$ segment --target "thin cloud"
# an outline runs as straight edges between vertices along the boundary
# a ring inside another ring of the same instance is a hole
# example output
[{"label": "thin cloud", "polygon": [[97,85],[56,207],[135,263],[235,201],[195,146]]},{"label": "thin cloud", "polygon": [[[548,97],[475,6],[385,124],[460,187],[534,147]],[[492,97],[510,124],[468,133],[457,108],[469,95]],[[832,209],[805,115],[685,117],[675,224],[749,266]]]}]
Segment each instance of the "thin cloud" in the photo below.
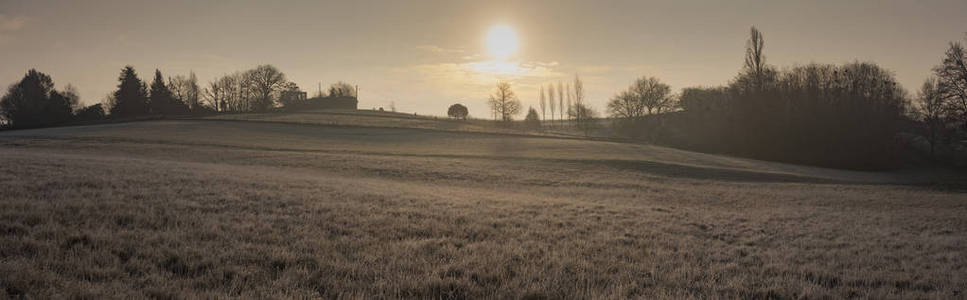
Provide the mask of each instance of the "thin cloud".
[{"label": "thin cloud", "polygon": [[592,74],[596,74],[605,73],[613,71],[615,67],[608,65],[590,65],[586,66],[582,66],[577,68],[578,73]]},{"label": "thin cloud", "polygon": [[397,71],[417,74],[424,79],[430,80],[447,81],[451,83],[457,83],[473,85],[482,84],[489,86],[495,79],[506,80],[541,80],[549,78],[563,77],[563,73],[558,72],[553,68],[558,63],[533,62],[475,61],[470,62],[454,63],[420,64],[397,69]]},{"label": "thin cloud", "polygon": [[437,54],[457,54],[466,52],[462,49],[450,48],[444,48],[439,46],[433,45],[420,45],[415,47],[418,50],[424,51]]},{"label": "thin cloud", "polygon": [[655,76],[663,70],[655,66],[642,64],[636,65],[610,65],[604,64],[602,65],[587,65],[579,66],[575,69],[578,73],[589,74],[623,73],[643,73],[640,75],[646,75],[651,74]]},{"label": "thin cloud", "polygon": [[28,19],[22,16],[11,16],[0,14],[0,33],[18,31],[22,29],[26,26]]},{"label": "thin cloud", "polygon": [[22,30],[26,25],[28,21],[27,17],[19,16],[9,16],[4,14],[0,14],[0,44],[6,44],[14,38],[12,33]]}]

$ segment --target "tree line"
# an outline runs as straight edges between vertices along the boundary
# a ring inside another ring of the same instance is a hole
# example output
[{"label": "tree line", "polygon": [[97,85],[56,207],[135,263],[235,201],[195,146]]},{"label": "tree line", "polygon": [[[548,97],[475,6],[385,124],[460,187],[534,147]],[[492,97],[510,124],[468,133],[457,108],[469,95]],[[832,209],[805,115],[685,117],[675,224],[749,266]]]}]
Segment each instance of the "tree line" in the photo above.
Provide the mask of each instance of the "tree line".
[{"label": "tree line", "polygon": [[[546,85],[547,94],[545,91],[545,84],[540,86],[538,95],[540,112],[529,106],[524,119],[524,126],[534,129],[542,129],[545,122],[551,122],[558,121],[559,126],[564,126],[564,121],[569,120],[587,135],[594,126],[594,121],[598,114],[585,102],[584,82],[576,75],[573,82],[573,90],[571,83],[558,82],[556,86],[552,83]],[[522,111],[522,105],[510,82],[501,81],[496,84],[493,93],[489,95],[487,102],[490,112],[494,120],[507,124],[513,121],[514,116],[519,115]],[[461,104],[453,104],[448,110],[448,116],[465,120],[467,115],[466,107]],[[550,107],[550,120],[546,117]]]},{"label": "tree line", "polygon": [[[252,69],[225,75],[213,80],[205,86],[199,85],[196,75],[192,72],[186,76],[178,75],[166,78],[161,71],[156,69],[150,84],[140,78],[133,66],[125,66],[120,72],[117,89],[108,95],[103,102],[81,108],[79,95],[73,86],[68,85],[62,90],[57,90],[50,76],[31,68],[19,82],[11,85],[0,101],[0,116],[5,126],[13,128],[25,128],[64,124],[69,122],[135,118],[151,116],[168,116],[225,112],[265,112],[281,106],[304,104],[286,100],[286,91],[299,91],[299,87],[286,79],[285,74],[270,65],[259,65]],[[339,82],[331,85],[326,96],[321,91],[317,97],[337,96],[356,97],[354,88],[347,83]]]},{"label": "tree line", "polygon": [[652,77],[639,78],[626,90],[615,95],[608,103],[608,111],[614,119],[617,133],[633,138],[645,138],[699,150],[730,153],[759,158],[846,168],[871,169],[896,167],[904,147],[897,140],[899,132],[909,129],[911,122],[925,123],[932,150],[937,145],[949,144],[964,136],[967,122],[967,61],[961,43],[951,43],[940,65],[933,68],[933,76],[925,82],[917,97],[913,98],[898,84],[892,72],[869,62],[855,62],[839,65],[814,63],[780,69],[766,62],[764,34],[752,26],[747,42],[743,65],[737,76],[724,86],[683,88],[680,94],[673,95],[669,86]]},{"label": "tree line", "polygon": [[556,120],[560,121],[567,120],[574,120],[576,125],[583,128],[597,116],[596,112],[589,106],[585,102],[585,95],[584,84],[580,77],[576,75],[572,83],[557,82],[556,89],[554,83],[541,86],[538,93],[539,102],[539,106],[541,110],[541,119],[547,122],[547,111],[549,108],[550,114],[550,120],[552,123]]},{"label": "tree line", "polygon": [[73,110],[76,108],[79,98],[75,90],[69,86],[59,91],[55,89],[54,81],[47,75],[31,68],[21,81],[10,86],[0,101],[0,113],[10,125],[20,127],[35,127],[47,124],[54,124],[67,122],[74,118]]}]

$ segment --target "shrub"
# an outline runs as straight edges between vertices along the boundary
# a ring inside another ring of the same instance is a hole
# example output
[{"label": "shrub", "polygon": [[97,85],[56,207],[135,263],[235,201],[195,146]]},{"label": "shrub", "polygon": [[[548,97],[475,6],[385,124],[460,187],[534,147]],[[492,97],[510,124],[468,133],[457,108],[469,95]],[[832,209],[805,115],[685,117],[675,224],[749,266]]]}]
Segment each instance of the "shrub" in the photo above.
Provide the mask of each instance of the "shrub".
[{"label": "shrub", "polygon": [[524,123],[527,128],[533,129],[537,129],[541,128],[541,122],[537,111],[532,107],[528,109],[528,112],[526,116],[525,115]]},{"label": "shrub", "polygon": [[449,107],[447,115],[452,118],[466,120],[466,119],[468,115],[468,108],[461,104],[454,104]]},{"label": "shrub", "polygon": [[105,110],[103,108],[102,104],[95,104],[83,108],[79,110],[75,113],[75,119],[79,121],[89,121],[102,120],[106,118]]}]

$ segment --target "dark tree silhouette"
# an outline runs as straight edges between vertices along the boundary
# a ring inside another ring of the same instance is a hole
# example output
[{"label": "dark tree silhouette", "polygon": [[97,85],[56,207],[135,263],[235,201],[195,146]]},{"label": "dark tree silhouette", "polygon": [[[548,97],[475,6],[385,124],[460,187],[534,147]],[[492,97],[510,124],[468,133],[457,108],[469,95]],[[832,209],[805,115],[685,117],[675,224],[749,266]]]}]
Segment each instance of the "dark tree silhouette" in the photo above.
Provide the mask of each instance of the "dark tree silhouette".
[{"label": "dark tree silhouette", "polygon": [[197,82],[197,78],[194,72],[190,72],[188,76],[178,75],[173,77],[169,77],[168,84],[168,88],[171,92],[171,97],[184,105],[186,111],[194,111],[202,109],[200,99],[203,93]]},{"label": "dark tree silhouette", "polygon": [[661,113],[662,110],[669,108],[672,101],[670,86],[661,82],[660,80],[654,77],[640,78],[632,85],[631,90],[640,103],[646,110],[648,114],[657,113]]},{"label": "dark tree silhouette", "polygon": [[575,75],[573,86],[573,90],[574,102],[576,104],[583,104],[585,99],[585,93],[584,84],[578,75]]},{"label": "dark tree silhouette", "polygon": [[620,119],[636,119],[645,115],[645,109],[643,104],[633,91],[627,90],[616,95],[608,102],[608,111],[612,117]]},{"label": "dark tree silhouette", "polygon": [[541,127],[540,118],[537,111],[532,107],[529,107],[528,112],[525,117],[524,122],[525,126],[532,129],[537,129]]},{"label": "dark tree silhouette", "polygon": [[[754,25],[750,30],[750,34],[749,38],[746,42],[746,51],[742,70],[730,86],[738,92],[753,93],[761,93],[773,87],[778,79],[777,69],[767,64],[764,52],[764,36]],[[757,112],[749,112],[754,114]]]},{"label": "dark tree silhouette", "polygon": [[620,93],[610,100],[608,105],[608,109],[612,116],[619,118],[638,118],[646,114],[660,113],[664,110],[670,108],[673,100],[670,87],[654,77],[643,77],[636,80],[630,88],[625,92]]},{"label": "dark tree silhouette", "polygon": [[0,100],[0,111],[11,127],[18,128],[34,127],[65,122],[71,120],[71,106],[70,99],[54,89],[54,81],[47,75],[31,68],[21,81],[10,86],[7,92]]},{"label": "dark tree silhouette", "polygon": [[[180,77],[172,80],[178,91],[176,97],[182,97],[193,104],[201,110],[208,111],[212,110],[237,112],[254,111],[264,112],[276,107],[283,92],[290,88],[290,82],[286,80],[285,75],[273,66],[269,65],[260,65],[253,69],[242,72],[237,72],[223,76],[209,83],[205,89],[201,90],[197,85],[196,81],[191,74],[188,78]],[[210,108],[203,105],[198,97],[204,97]]]},{"label": "dark tree silhouette", "polygon": [[936,149],[943,131],[946,127],[949,115],[949,110],[950,106],[946,102],[943,94],[939,87],[937,78],[929,78],[923,84],[917,96],[918,104],[918,117],[926,126],[927,132],[925,134],[930,144],[930,158],[936,158]]},{"label": "dark tree silhouette", "polygon": [[174,97],[171,91],[165,83],[165,81],[160,70],[156,70],[155,77],[151,84],[150,89],[149,103],[151,113],[167,115],[181,114],[185,113],[189,110],[180,99]]},{"label": "dark tree silhouette", "polygon": [[251,105],[252,111],[267,111],[275,105],[273,95],[277,94],[284,88],[287,81],[284,74],[272,65],[261,65],[246,73],[250,84],[250,88],[254,94],[254,100]]},{"label": "dark tree silhouette", "polygon": [[[645,137],[658,141],[705,151],[724,152],[763,159],[857,169],[880,169],[897,166],[899,153],[896,137],[909,106],[907,94],[897,83],[891,72],[871,63],[856,62],[843,65],[812,64],[779,70],[765,63],[764,40],[760,32],[753,27],[748,41],[742,69],[727,87],[709,88],[689,88],[682,91],[679,103],[684,110],[680,113],[640,117],[640,124],[634,124],[632,133],[646,133],[632,137]],[[650,111],[654,113],[666,111],[674,98],[667,87],[656,80],[645,79],[637,81],[629,91],[615,96],[609,104],[609,110],[614,117],[633,119]],[[957,57],[957,49],[949,51]]]},{"label": "dark tree silhouette", "polygon": [[683,106],[691,117],[679,129],[689,136],[706,138],[702,143],[707,150],[729,152],[759,158],[848,168],[869,169],[895,166],[897,149],[894,139],[907,106],[906,96],[890,72],[870,63],[852,63],[840,66],[813,64],[796,67],[770,75],[768,70],[762,85],[749,85],[752,73],[744,72],[726,89],[712,89],[704,91],[705,100],[696,100],[699,95],[683,92]]},{"label": "dark tree silhouette", "polygon": [[305,96],[305,93],[301,91],[297,84],[293,82],[288,82],[284,84],[281,94],[280,93],[279,102],[283,107],[289,108],[293,108],[297,109],[304,106],[308,104],[308,102]]},{"label": "dark tree silhouette", "polygon": [[723,87],[710,88],[698,87],[682,88],[679,104],[682,109],[691,113],[695,113],[720,112],[728,100],[728,90]]},{"label": "dark tree silhouette", "polygon": [[941,65],[934,67],[933,71],[938,80],[937,88],[950,110],[955,113],[963,128],[967,128],[967,55],[962,44],[955,42],[951,42],[942,62]]},{"label": "dark tree silhouette", "polygon": [[[654,77],[640,77],[627,90],[616,95],[608,102],[607,110],[614,119],[615,129],[621,134],[632,138],[643,137],[646,132],[653,132],[653,129],[647,130],[643,128],[646,124],[642,118],[647,114],[659,113],[671,107],[673,100],[670,87]],[[582,112],[572,115],[579,116]],[[580,81],[576,78],[576,83]]]},{"label": "dark tree silhouette", "polygon": [[569,117],[574,120],[576,127],[583,132],[586,136],[590,135],[590,132],[595,128],[597,124],[595,120],[597,113],[591,108],[583,103],[574,103],[572,108],[568,110],[570,115]]},{"label": "dark tree silhouette", "polygon": [[145,115],[149,112],[148,97],[147,90],[144,83],[138,77],[136,72],[132,66],[127,66],[122,69],[119,81],[118,89],[113,94],[114,104],[111,109],[111,116],[123,118]]},{"label": "dark tree silhouette", "polygon": [[100,104],[96,104],[82,108],[75,112],[75,119],[79,121],[91,121],[102,120],[106,118],[105,111],[102,104],[98,103]]},{"label": "dark tree silhouette", "polygon": [[767,67],[766,65],[764,51],[764,38],[761,32],[754,26],[750,28],[750,36],[748,41],[747,39],[745,60],[744,64],[744,68],[757,79],[761,79]]},{"label": "dark tree silhouette", "polygon": [[468,115],[468,111],[467,107],[461,104],[452,104],[448,109],[448,113],[447,111],[448,116],[452,118],[466,120]]},{"label": "dark tree silhouette", "polygon": [[218,106],[220,111],[240,112],[245,111],[251,111],[251,100],[254,99],[252,90],[249,84],[250,81],[246,75],[248,73],[237,72],[226,75],[210,83],[209,96],[218,97],[209,99]]},{"label": "dark tree silhouette", "polygon": [[222,83],[224,82],[220,79],[211,81],[208,86],[203,89],[202,93],[203,97],[214,110],[215,111],[226,111],[226,103],[229,99],[231,87]]}]

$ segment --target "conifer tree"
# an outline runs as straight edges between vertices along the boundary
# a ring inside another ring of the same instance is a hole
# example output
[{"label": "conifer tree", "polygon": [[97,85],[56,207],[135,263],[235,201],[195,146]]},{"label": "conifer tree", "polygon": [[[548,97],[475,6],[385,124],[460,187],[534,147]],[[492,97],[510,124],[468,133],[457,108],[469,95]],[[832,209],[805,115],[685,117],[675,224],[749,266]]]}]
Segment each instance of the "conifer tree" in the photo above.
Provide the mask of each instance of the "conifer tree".
[{"label": "conifer tree", "polygon": [[149,112],[147,89],[144,83],[138,77],[135,70],[132,66],[125,66],[122,70],[119,79],[118,89],[113,94],[114,98],[116,102],[111,109],[111,113],[112,117],[131,117],[144,115]]}]

